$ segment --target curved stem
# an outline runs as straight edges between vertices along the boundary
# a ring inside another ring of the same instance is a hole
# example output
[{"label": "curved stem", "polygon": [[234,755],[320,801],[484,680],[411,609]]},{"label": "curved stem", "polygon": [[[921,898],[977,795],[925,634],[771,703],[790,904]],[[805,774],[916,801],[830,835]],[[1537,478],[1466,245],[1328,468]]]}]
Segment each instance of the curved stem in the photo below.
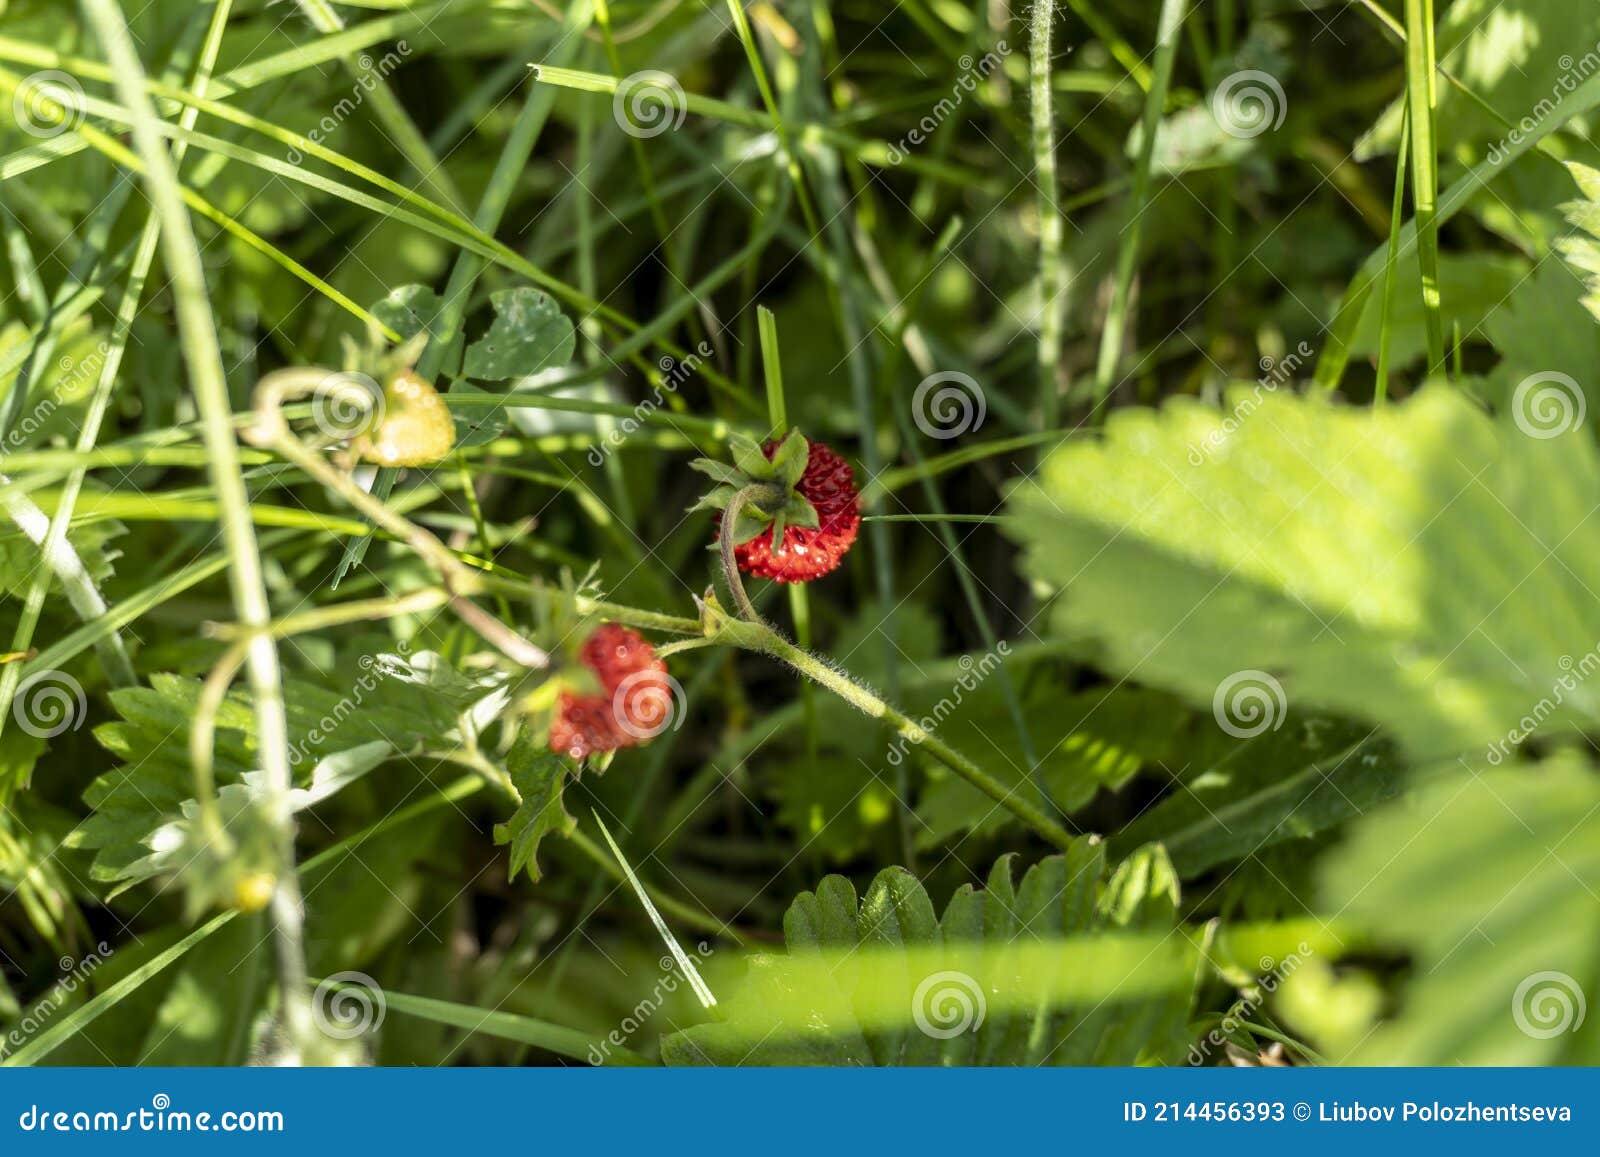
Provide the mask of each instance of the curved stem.
[{"label": "curved stem", "polygon": [[933,757],[996,802],[1054,846],[1065,850],[1071,846],[1074,836],[1019,793],[983,771],[976,763],[840,670],[791,643],[766,624],[731,618],[710,603],[702,605],[706,634],[713,639],[776,658],[871,717],[882,720],[911,743],[926,749]]},{"label": "curved stem", "polygon": [[[257,446],[277,452],[325,486],[333,490],[373,522],[408,545],[439,572],[453,612],[509,658],[525,668],[544,668],[550,663],[548,654],[471,601],[468,594],[481,586],[479,574],[466,565],[436,536],[392,510],[387,504],[360,488],[352,479],[305,446],[293,433],[282,415],[282,403],[292,395],[340,381],[326,371],[302,368],[273,373],[259,383],[256,396],[257,422],[244,436]],[[359,401],[368,401],[366,391],[353,385],[352,397]]]},{"label": "curved stem", "polygon": [[[723,574],[740,618],[752,623],[765,625],[743,587],[735,551],[737,526],[744,509],[761,498],[773,496],[776,487],[767,483],[754,483],[739,490],[731,497],[723,513],[719,537],[719,552]],[[781,503],[784,499],[779,494],[776,499]],[[775,543],[774,550],[781,546]]]}]

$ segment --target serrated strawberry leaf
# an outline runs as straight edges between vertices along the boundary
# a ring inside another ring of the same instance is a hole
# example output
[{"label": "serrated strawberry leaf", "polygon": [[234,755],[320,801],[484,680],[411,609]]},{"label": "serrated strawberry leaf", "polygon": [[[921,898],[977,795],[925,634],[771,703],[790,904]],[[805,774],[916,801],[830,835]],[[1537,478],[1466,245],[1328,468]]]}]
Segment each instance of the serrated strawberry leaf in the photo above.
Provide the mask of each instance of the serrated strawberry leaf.
[{"label": "serrated strawberry leaf", "polygon": [[509,844],[509,878],[514,880],[519,871],[525,871],[531,881],[536,882],[542,877],[536,856],[541,842],[550,833],[569,835],[576,823],[565,810],[562,798],[567,779],[572,770],[570,763],[535,740],[528,728],[523,730],[507,755],[506,769],[521,798],[520,804],[509,820],[494,827],[495,844]]}]

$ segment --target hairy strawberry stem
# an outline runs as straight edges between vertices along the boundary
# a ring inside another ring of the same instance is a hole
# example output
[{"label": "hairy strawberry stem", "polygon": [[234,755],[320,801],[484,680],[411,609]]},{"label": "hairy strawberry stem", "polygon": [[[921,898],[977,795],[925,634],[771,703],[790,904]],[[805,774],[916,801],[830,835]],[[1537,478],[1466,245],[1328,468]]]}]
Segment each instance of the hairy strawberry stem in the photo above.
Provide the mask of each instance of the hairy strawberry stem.
[{"label": "hairy strawberry stem", "polygon": [[926,749],[933,757],[978,789],[1055,847],[1068,849],[1074,836],[1019,793],[983,771],[976,763],[852,678],[815,655],[791,643],[764,622],[733,618],[709,599],[702,603],[702,629],[708,639],[765,654],[786,664],[872,718],[882,720],[908,741]]},{"label": "hairy strawberry stem", "polygon": [[[754,483],[739,490],[730,498],[723,514],[719,537],[719,552],[724,576],[740,618],[752,623],[765,625],[744,589],[736,554],[738,524],[745,509],[753,505],[759,508],[764,501],[766,506],[781,509],[786,497],[781,488],[770,483]],[[781,543],[774,542],[774,551],[781,549]]]}]

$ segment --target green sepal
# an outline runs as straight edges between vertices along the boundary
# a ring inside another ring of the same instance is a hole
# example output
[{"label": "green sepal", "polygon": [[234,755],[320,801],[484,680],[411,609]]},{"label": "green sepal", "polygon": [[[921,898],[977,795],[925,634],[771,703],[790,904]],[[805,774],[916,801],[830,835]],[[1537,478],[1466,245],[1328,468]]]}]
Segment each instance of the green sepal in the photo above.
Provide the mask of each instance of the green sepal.
[{"label": "green sepal", "polygon": [[762,450],[760,443],[747,435],[735,433],[729,438],[729,446],[736,468],[752,481],[773,481],[778,479],[776,464],[768,459]]},{"label": "green sepal", "polygon": [[739,471],[731,465],[707,458],[698,458],[689,463],[690,468],[707,475],[717,482],[736,488],[742,484],[743,478]]},{"label": "green sepal", "polygon": [[793,490],[804,474],[809,458],[809,443],[798,430],[791,430],[776,449],[771,462],[776,477],[788,490]]}]

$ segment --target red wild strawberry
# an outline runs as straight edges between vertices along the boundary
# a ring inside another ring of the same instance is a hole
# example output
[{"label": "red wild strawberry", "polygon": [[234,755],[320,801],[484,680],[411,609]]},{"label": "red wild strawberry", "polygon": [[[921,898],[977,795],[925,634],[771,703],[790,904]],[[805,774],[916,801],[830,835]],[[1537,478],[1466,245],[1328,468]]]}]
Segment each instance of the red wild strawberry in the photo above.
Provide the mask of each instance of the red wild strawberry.
[{"label": "red wild strawberry", "polygon": [[579,648],[579,659],[594,675],[602,691],[597,694],[578,694],[566,689],[561,693],[549,740],[551,750],[580,761],[593,754],[637,745],[659,733],[672,719],[674,688],[664,662],[656,656],[652,646],[637,633],[618,624],[608,623],[600,625]]},{"label": "red wild strawberry", "polygon": [[[735,458],[734,467],[702,458],[693,465],[717,480],[719,485],[701,504],[726,509],[741,491],[747,499],[738,509],[733,555],[741,571],[783,582],[809,582],[835,570],[856,539],[860,522],[859,495],[850,466],[829,447],[792,431],[784,440],[768,440],[758,447],[754,441],[737,435],[730,442]],[[777,549],[773,545],[775,528],[779,535]]]}]

